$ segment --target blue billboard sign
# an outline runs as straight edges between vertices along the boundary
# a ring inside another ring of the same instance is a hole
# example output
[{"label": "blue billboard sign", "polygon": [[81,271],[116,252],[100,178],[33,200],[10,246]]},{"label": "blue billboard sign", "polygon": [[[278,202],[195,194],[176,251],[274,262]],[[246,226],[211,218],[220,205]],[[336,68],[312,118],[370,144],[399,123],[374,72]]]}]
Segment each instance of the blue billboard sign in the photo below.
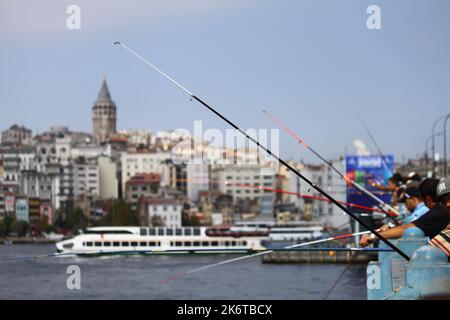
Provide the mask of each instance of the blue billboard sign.
[{"label": "blue billboard sign", "polygon": [[[391,155],[386,155],[380,156],[377,155],[373,156],[346,156],[346,174],[348,178],[372,192],[379,198],[388,203],[391,201],[391,195],[388,193],[382,192],[371,185],[372,182],[383,185],[387,185],[389,177],[390,178],[394,169],[394,157]],[[350,184],[347,184],[347,202],[372,207],[374,206],[374,202],[360,191]]]}]

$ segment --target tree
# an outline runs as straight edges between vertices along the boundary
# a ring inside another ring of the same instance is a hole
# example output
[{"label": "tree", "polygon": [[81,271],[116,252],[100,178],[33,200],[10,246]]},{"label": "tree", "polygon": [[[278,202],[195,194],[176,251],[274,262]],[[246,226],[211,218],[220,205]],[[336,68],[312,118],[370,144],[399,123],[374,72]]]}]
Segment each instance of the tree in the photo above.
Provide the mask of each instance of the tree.
[{"label": "tree", "polygon": [[70,213],[67,214],[66,224],[69,229],[72,233],[77,234],[79,230],[83,230],[87,225],[87,220],[82,209],[79,207],[77,207],[74,212]]},{"label": "tree", "polygon": [[156,227],[164,227],[165,225],[165,224],[161,216],[157,215],[155,215],[151,217],[151,226]]},{"label": "tree", "polygon": [[138,219],[136,214],[132,211],[131,207],[128,203],[123,200],[119,200],[112,205],[107,211],[109,212],[98,221],[98,225],[109,226],[134,226],[138,225]]},{"label": "tree", "polygon": [[17,236],[21,237],[26,236],[29,230],[29,226],[28,222],[21,220],[13,220],[12,225],[12,231],[17,234]]},{"label": "tree", "polygon": [[0,220],[0,236],[2,236],[2,237],[6,235],[6,226],[3,220]]}]

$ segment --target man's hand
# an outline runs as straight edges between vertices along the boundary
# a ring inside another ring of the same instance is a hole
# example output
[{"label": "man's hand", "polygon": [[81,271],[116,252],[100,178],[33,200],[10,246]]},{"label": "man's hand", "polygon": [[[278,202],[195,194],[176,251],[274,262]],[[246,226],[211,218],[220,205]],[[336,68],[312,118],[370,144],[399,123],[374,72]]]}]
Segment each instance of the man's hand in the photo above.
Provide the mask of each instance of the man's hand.
[{"label": "man's hand", "polygon": [[359,244],[361,247],[365,247],[373,243],[373,239],[370,238],[370,235],[366,235],[368,234],[364,235],[363,235],[360,240]]}]

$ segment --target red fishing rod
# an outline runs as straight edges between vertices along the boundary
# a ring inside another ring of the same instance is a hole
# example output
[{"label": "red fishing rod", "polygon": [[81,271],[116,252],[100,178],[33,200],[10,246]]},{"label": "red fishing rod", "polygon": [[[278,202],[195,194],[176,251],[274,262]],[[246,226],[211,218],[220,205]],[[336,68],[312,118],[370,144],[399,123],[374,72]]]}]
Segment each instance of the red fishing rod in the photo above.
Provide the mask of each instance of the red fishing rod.
[{"label": "red fishing rod", "polygon": [[254,143],[260,148],[276,159],[283,165],[328,199],[358,222],[382,241],[385,243],[405,259],[409,262],[410,257],[376,231],[365,222],[354,214],[314,183],[300,173],[280,157],[276,155],[270,150],[246,133],[235,124],[198,97],[189,91],[169,76],[128,47],[120,42],[118,41],[113,44],[120,46],[138,58],[168,80],[174,84],[180,89],[190,96],[190,98],[195,100],[201,104],[213,113],[231,126],[242,134],[249,140]]},{"label": "red fishing rod", "polygon": [[400,225],[382,206],[382,205],[388,208],[392,212],[399,216],[398,211],[393,208],[382,200],[377,197],[372,193],[365,188],[354,181],[342,173],[327,160],[320,155],[316,150],[307,144],[299,137],[295,134],[285,125],[277,118],[267,111],[263,111],[271,120],[277,124],[295,139],[320,159],[331,169],[337,173],[340,177],[360,191],[370,200],[373,201],[375,200],[374,204],[384,213],[391,218],[391,219],[396,225]]}]

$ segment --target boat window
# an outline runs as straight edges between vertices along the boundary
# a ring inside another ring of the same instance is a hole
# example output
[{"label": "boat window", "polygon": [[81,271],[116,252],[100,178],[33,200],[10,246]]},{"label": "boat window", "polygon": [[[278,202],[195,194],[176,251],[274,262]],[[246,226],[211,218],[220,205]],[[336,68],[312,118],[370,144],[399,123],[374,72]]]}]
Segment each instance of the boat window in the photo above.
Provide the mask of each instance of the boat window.
[{"label": "boat window", "polygon": [[184,243],[185,247],[190,247],[191,246],[191,242],[189,241],[185,241]]},{"label": "boat window", "polygon": [[243,241],[243,246],[246,246],[247,245],[247,241]]},{"label": "boat window", "polygon": [[120,242],[113,242],[113,246],[115,247],[119,247],[120,246]]},{"label": "boat window", "polygon": [[175,232],[177,236],[181,236],[182,234],[182,229],[180,228],[176,228]]},{"label": "boat window", "polygon": [[194,234],[195,236],[199,236],[200,234],[200,228],[194,228]]},{"label": "boat window", "polygon": [[190,236],[191,234],[191,228],[187,228],[185,229],[184,230],[184,235],[186,236]]},{"label": "boat window", "polygon": [[146,236],[147,234],[147,229],[145,228],[141,228],[140,231],[140,235],[142,236]]},{"label": "boat window", "polygon": [[198,241],[194,241],[193,244],[193,246],[197,247],[200,246],[200,242]]},{"label": "boat window", "polygon": [[67,249],[69,249],[73,247],[74,245],[74,243],[65,243],[67,244],[63,244],[63,247]]},{"label": "boat window", "polygon": [[140,246],[144,247],[147,246],[147,242],[143,241],[141,241],[140,244]]},{"label": "boat window", "polygon": [[107,241],[108,242],[104,242],[103,245],[104,246],[106,247],[110,247],[111,246],[111,242]]},{"label": "boat window", "polygon": [[180,247],[182,246],[182,242],[178,241],[176,243],[175,241],[175,246]]},{"label": "boat window", "polygon": [[154,241],[150,241],[149,244],[149,246],[154,247],[152,246],[156,246],[156,243]]},{"label": "boat window", "polygon": [[161,246],[161,242],[158,241],[156,245],[159,246]]},{"label": "boat window", "polygon": [[218,242],[216,241],[212,241],[211,244],[211,246],[218,246]]},{"label": "boat window", "polygon": [[225,246],[230,246],[230,242],[229,241],[225,241]]},{"label": "boat window", "polygon": [[207,241],[202,241],[202,246],[206,246],[205,247],[209,246],[209,242]]},{"label": "boat window", "polygon": [[149,228],[149,235],[152,235],[150,236],[155,235],[156,235],[156,233],[155,228]]},{"label": "boat window", "polygon": [[231,246],[236,246],[236,242],[235,241],[231,241]]},{"label": "boat window", "polygon": [[163,234],[164,236],[164,228],[158,228],[158,235],[162,236]]},{"label": "boat window", "polygon": [[134,247],[138,246],[138,242],[131,242],[131,246]]},{"label": "boat window", "polygon": [[166,229],[166,235],[171,236],[173,235],[173,229],[169,228],[170,229]]},{"label": "boat window", "polygon": [[97,247],[101,247],[102,245],[102,243],[100,242],[95,242],[95,246]]},{"label": "boat window", "polygon": [[129,246],[129,242],[128,241],[124,241],[123,243],[122,241],[122,246]]}]

